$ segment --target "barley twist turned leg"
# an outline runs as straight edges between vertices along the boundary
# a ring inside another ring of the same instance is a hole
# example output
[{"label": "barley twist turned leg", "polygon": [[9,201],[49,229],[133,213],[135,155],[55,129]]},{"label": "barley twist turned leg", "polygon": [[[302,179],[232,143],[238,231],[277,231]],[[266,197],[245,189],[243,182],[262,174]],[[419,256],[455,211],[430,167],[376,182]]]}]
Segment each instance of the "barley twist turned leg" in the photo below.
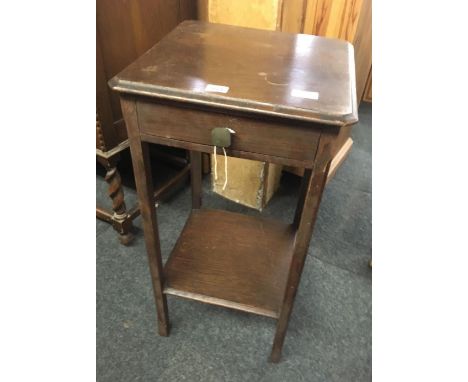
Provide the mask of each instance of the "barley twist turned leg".
[{"label": "barley twist turned leg", "polygon": [[113,227],[119,234],[119,240],[124,245],[130,244],[134,237],[133,232],[133,225],[131,221],[128,217],[128,214],[126,208],[122,186],[121,178],[116,166],[115,163],[109,163],[105,166],[107,171],[105,177],[105,179],[108,184],[108,196],[112,199],[113,220],[114,222]]}]

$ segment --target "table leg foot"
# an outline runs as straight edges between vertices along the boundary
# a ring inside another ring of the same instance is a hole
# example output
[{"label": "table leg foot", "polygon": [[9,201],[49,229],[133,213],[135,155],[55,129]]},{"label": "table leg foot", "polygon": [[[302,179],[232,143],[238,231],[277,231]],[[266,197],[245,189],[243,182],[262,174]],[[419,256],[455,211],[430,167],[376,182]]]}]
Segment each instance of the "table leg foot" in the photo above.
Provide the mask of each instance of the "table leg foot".
[{"label": "table leg foot", "polygon": [[121,244],[127,246],[131,244],[134,239],[134,234],[129,232],[129,233],[124,234],[120,234],[119,236],[119,240]]},{"label": "table leg foot", "polygon": [[269,358],[269,362],[274,363],[279,363],[279,362],[281,358],[281,351],[277,351],[273,350]]},{"label": "table leg foot", "polygon": [[159,335],[164,337],[168,337],[170,333],[170,324],[159,321],[158,324],[158,333]]}]

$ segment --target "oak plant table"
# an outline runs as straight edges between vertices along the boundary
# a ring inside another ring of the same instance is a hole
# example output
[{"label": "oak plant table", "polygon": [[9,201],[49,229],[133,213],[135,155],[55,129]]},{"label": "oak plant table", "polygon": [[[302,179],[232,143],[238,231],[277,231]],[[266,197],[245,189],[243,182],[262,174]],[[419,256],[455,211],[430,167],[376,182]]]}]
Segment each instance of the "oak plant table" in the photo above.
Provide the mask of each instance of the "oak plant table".
[{"label": "oak plant table", "polygon": [[[278,321],[270,361],[278,362],[327,176],[342,128],[357,123],[357,111],[353,46],[347,42],[309,35],[300,35],[191,21],[182,23],[157,44],[109,82],[111,88],[120,93],[122,109],[128,132],[158,317],[159,335],[169,336],[169,322],[166,295],[173,295],[271,317]],[[233,131],[227,155],[304,168],[305,172],[294,219],[291,224],[219,210],[201,208],[201,153],[213,153],[212,129],[227,127]],[[148,149],[151,142],[190,150],[191,165],[192,212],[166,264],[162,263]]]}]

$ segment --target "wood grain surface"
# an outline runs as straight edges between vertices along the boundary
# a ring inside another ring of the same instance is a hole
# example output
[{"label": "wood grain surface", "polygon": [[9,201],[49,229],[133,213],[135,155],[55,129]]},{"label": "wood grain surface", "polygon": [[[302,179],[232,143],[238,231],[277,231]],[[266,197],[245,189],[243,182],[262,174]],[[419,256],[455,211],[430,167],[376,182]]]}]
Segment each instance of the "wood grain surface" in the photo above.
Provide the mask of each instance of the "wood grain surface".
[{"label": "wood grain surface", "polygon": [[291,226],[275,221],[224,211],[203,209],[193,211],[164,269],[166,279],[165,293],[187,297],[205,302],[278,318],[294,241],[294,233]]},{"label": "wood grain surface", "polygon": [[188,108],[174,104],[169,105],[157,104],[140,101],[137,105],[141,133],[148,135],[152,135],[211,146],[213,145],[211,133],[214,128],[225,127],[232,129],[230,149],[240,151],[257,153],[261,152],[269,155],[312,162],[314,158],[321,130],[320,126],[313,126],[298,122],[288,124],[280,121],[270,120],[263,120]]},{"label": "wood grain surface", "polygon": [[[357,114],[355,97],[354,54],[352,45],[344,41],[307,35],[300,35],[192,21],[182,23],[156,45],[110,81],[111,87],[116,91],[162,98],[179,100],[225,108],[304,120],[340,126],[357,122]],[[226,92],[214,92],[205,90],[209,84],[227,87]],[[298,96],[296,91],[307,92]]]}]

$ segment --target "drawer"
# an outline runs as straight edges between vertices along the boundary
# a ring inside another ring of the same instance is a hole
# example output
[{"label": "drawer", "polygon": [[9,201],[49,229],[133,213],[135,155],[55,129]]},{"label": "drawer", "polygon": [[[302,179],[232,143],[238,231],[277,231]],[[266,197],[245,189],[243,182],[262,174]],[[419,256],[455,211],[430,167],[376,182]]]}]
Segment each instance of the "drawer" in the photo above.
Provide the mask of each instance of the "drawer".
[{"label": "drawer", "polygon": [[144,135],[149,135],[171,140],[175,140],[209,146],[204,151],[212,151],[211,130],[217,127],[227,127],[235,131],[231,138],[231,145],[229,149],[233,151],[261,154],[268,156],[292,159],[294,161],[311,163],[314,159],[320,135],[320,128],[315,125],[293,120],[284,121],[271,119],[256,119],[243,116],[231,115],[171,105],[154,103],[142,101],[138,101],[137,106],[139,126],[140,132]]}]

